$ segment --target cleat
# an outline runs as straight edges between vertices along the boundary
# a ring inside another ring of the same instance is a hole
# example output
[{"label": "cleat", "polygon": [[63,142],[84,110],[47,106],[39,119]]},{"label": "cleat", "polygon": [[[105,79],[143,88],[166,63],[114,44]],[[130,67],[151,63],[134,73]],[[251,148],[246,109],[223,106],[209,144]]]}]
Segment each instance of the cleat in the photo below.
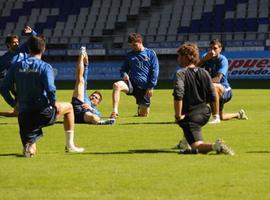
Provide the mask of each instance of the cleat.
[{"label": "cleat", "polygon": [[116,119],[119,115],[117,114],[119,113],[113,112],[112,112],[110,116],[110,118]]},{"label": "cleat", "polygon": [[24,157],[28,158],[32,158],[36,153],[36,145],[35,143],[31,144],[32,143],[27,143],[24,148],[23,153]]},{"label": "cleat", "polygon": [[80,153],[84,152],[85,149],[81,147],[78,147],[74,146],[72,147],[65,147],[65,151],[68,153]]},{"label": "cleat", "polygon": [[213,146],[213,148],[217,153],[218,154],[222,153],[227,155],[231,155],[231,156],[235,155],[234,151],[227,146],[223,141],[224,140],[218,139],[217,139]]},{"label": "cleat", "polygon": [[100,120],[102,121],[98,122],[98,125],[113,125],[116,121],[116,119],[115,118],[111,118],[106,120]]},{"label": "cleat", "polygon": [[183,137],[182,140],[180,140],[178,144],[174,147],[172,148],[174,149],[187,150],[191,150],[192,149],[188,142],[187,141],[185,137]]},{"label": "cleat", "polygon": [[209,124],[216,124],[221,123],[221,122],[220,118],[215,118],[217,117],[213,118],[210,122],[209,120]]},{"label": "cleat", "polygon": [[79,54],[82,55],[86,55],[87,54],[86,49],[86,47],[85,46],[81,46],[80,49]]},{"label": "cleat", "polygon": [[244,110],[242,108],[239,112],[239,119],[244,120],[248,120],[248,118]]},{"label": "cleat", "polygon": [[83,59],[83,61],[84,65],[88,65],[88,58],[87,51],[85,46],[81,46],[79,52],[79,57],[80,55]]}]

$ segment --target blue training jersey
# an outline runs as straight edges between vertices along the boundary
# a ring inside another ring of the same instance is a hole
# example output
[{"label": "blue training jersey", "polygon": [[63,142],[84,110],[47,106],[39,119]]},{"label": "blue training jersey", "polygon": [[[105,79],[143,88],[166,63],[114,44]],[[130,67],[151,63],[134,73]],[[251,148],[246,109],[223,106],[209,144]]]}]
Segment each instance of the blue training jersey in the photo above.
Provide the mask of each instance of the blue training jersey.
[{"label": "blue training jersey", "polygon": [[[217,58],[206,61],[204,65],[203,66],[209,73],[212,78],[216,76],[217,74],[221,74],[223,75],[220,81],[220,84],[227,88],[230,87],[228,80],[228,71],[229,65],[228,60],[224,55],[220,54]],[[203,56],[204,58],[206,54],[204,54]]]},{"label": "blue training jersey", "polygon": [[100,117],[101,116],[101,112],[93,105],[87,93],[87,84],[88,78],[89,66],[88,64],[84,64],[84,75],[83,73],[84,81],[84,103],[86,103],[90,105],[92,109],[91,110],[90,112]]},{"label": "blue training jersey", "polygon": [[92,108],[90,112],[100,117],[101,117],[101,112],[95,107],[97,106],[94,106],[90,101],[90,104],[91,108]]},{"label": "blue training jersey", "polygon": [[144,89],[150,89],[154,88],[157,84],[158,77],[159,71],[159,64],[158,59],[155,52],[153,50],[146,48],[143,49],[145,50],[138,52],[132,51],[128,53],[125,61],[120,71],[122,77],[126,74],[128,74],[131,81],[134,84],[139,88]]},{"label": "blue training jersey", "polygon": [[54,106],[56,99],[55,92],[56,94],[56,88],[54,82],[54,75],[52,66],[38,58],[25,56],[25,54],[21,54],[21,57],[11,67],[3,81],[3,82],[0,88],[0,92],[8,104],[13,107],[16,105],[16,100],[10,95],[10,90],[15,82],[16,89],[19,105],[19,112],[23,112],[41,110],[50,104]]},{"label": "blue training jersey", "polygon": [[[8,51],[3,55],[0,58],[0,79],[3,79],[5,76],[9,68],[11,67],[12,63],[13,63],[17,60],[19,52],[20,53],[29,53],[28,46],[27,48],[28,42],[27,40],[26,42],[19,46],[17,50],[14,52]],[[38,34],[34,31],[31,31],[33,32],[29,35],[33,35],[34,36]]]}]

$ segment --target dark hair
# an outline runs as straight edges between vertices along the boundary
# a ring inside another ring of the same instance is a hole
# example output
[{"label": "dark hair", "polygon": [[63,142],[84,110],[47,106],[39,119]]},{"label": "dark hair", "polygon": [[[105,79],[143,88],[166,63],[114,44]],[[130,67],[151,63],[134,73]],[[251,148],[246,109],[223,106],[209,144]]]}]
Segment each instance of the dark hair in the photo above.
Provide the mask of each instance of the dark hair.
[{"label": "dark hair", "polygon": [[90,96],[93,94],[98,94],[100,97],[99,102],[103,101],[102,100],[102,94],[98,91],[94,91]]},{"label": "dark hair", "polygon": [[30,53],[35,54],[39,54],[43,52],[45,50],[46,46],[45,37],[42,35],[38,36],[31,36],[29,39],[28,44],[28,48],[30,52]]},{"label": "dark hair", "polygon": [[8,48],[9,43],[10,45],[11,43],[14,38],[15,38],[19,40],[20,39],[18,35],[8,35],[5,40],[5,43]]},{"label": "dark hair", "polygon": [[138,33],[133,32],[129,34],[128,39],[128,43],[137,42],[143,43],[143,39],[141,34],[139,33]]},{"label": "dark hair", "polygon": [[219,45],[217,46],[222,47],[222,42],[218,39],[215,39],[211,40],[209,45],[211,46],[212,45]]},{"label": "dark hair", "polygon": [[177,53],[183,56],[187,56],[188,59],[190,64],[194,64],[196,65],[199,61],[199,49],[196,43],[185,43],[179,47],[177,51]]}]

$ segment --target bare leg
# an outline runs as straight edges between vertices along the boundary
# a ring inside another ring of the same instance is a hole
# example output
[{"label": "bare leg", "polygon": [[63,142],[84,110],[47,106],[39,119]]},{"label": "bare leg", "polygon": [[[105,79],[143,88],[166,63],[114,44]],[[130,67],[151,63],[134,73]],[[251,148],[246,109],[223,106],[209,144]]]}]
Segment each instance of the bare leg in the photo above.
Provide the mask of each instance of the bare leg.
[{"label": "bare leg", "polygon": [[211,151],[216,151],[218,154],[221,153],[233,156],[235,154],[233,150],[224,143],[221,139],[217,139],[215,143],[211,144],[209,143],[205,143],[202,141],[198,141],[191,144],[192,149],[198,149],[199,153],[201,153],[205,154]]},{"label": "bare leg", "polygon": [[234,118],[239,119],[240,117],[240,113],[221,113],[221,119],[224,120],[229,120]]},{"label": "bare leg", "polygon": [[120,98],[120,92],[122,91],[126,93],[129,91],[127,84],[123,81],[117,81],[119,82],[115,82],[113,85],[112,101],[113,103],[113,112],[117,114],[118,114],[118,110]]},{"label": "bare leg", "polygon": [[214,115],[219,115],[219,106],[220,96],[218,92],[218,88],[217,88],[216,84],[214,84],[215,94],[215,101],[212,105],[213,108],[212,113]]},{"label": "bare leg", "polygon": [[198,142],[193,142],[195,143],[191,144],[192,149],[198,149],[199,153],[201,153],[205,154],[211,151],[213,151],[213,144],[207,143],[202,142],[204,141],[196,141]]},{"label": "bare leg", "polygon": [[220,123],[221,114],[220,107],[220,98],[222,97],[224,89],[222,85],[218,83],[212,83],[214,84],[215,94],[215,102],[211,103],[213,111],[212,110],[213,119],[208,123],[213,124]]},{"label": "bare leg", "polygon": [[58,111],[57,119],[58,118],[62,116],[64,116],[64,129],[65,131],[70,130],[74,130],[74,116],[73,109],[71,104],[66,102],[56,102]]},{"label": "bare leg", "polygon": [[17,117],[18,115],[18,113],[15,109],[12,111],[0,112],[0,116],[9,117]]},{"label": "bare leg", "polygon": [[100,121],[101,120],[100,117],[90,112],[86,112],[84,115],[84,121],[88,123],[94,124],[98,124]]},{"label": "bare leg", "polygon": [[84,89],[85,81],[83,76],[84,72],[84,63],[88,63],[88,59],[87,54],[80,54],[78,58],[78,61],[76,67],[76,80],[75,87],[73,93],[73,97],[75,97],[81,101],[84,102]]},{"label": "bare leg", "polygon": [[62,102],[56,102],[57,114],[57,118],[64,116],[64,129],[66,133],[66,151],[69,152],[79,153],[84,151],[84,148],[80,148],[75,146],[74,141],[74,117],[73,108],[71,104],[70,103]]}]

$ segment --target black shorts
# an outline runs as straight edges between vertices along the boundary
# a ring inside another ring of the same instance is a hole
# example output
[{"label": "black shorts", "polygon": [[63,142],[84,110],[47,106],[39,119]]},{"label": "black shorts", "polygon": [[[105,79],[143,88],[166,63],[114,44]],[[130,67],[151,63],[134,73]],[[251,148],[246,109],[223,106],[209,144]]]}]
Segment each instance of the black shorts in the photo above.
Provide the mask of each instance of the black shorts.
[{"label": "black shorts", "polygon": [[187,114],[186,115],[184,119],[178,122],[178,124],[183,130],[185,137],[187,140],[189,144],[191,144],[197,141],[203,141],[202,133],[201,131],[201,127],[205,125],[208,121],[211,115],[211,110],[209,106],[205,105]]},{"label": "black shorts", "polygon": [[56,119],[56,108],[52,106],[49,106],[39,111],[22,112],[18,114],[18,119],[19,124],[21,139],[24,146],[27,143],[34,143],[43,135],[42,128],[48,126],[53,125]]},{"label": "black shorts", "polygon": [[84,114],[87,112],[92,112],[88,109],[84,109],[81,105],[85,103],[81,101],[77,98],[76,97],[72,97],[72,99],[71,103],[73,107],[75,120],[75,123],[85,123],[84,118]]},{"label": "black shorts", "polygon": [[128,85],[129,91],[127,94],[127,95],[131,95],[135,97],[136,101],[137,106],[138,105],[142,105],[148,107],[149,107],[151,102],[150,101],[150,97],[145,96],[146,92],[146,89],[141,89],[137,87],[135,87],[137,86],[130,81],[127,81],[126,84]]}]

